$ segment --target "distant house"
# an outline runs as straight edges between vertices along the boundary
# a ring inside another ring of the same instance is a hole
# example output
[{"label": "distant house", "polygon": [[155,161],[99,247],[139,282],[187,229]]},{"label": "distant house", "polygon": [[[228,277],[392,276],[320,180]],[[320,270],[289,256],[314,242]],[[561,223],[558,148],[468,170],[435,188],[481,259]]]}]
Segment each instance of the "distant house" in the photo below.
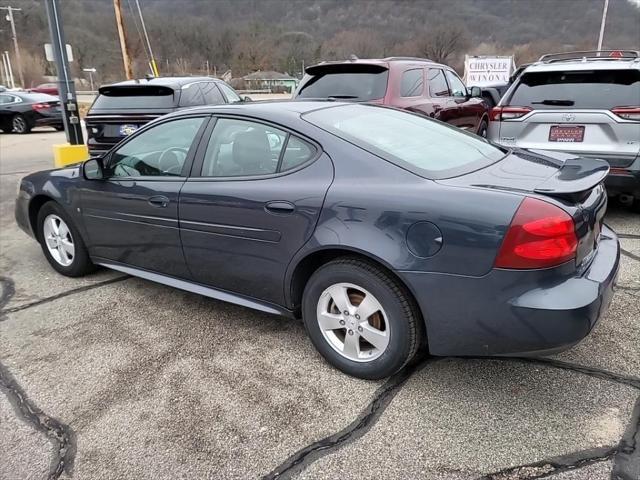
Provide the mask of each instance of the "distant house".
[{"label": "distant house", "polygon": [[245,88],[249,90],[269,90],[273,93],[293,93],[298,83],[297,79],[287,74],[274,71],[257,71],[243,77]]}]

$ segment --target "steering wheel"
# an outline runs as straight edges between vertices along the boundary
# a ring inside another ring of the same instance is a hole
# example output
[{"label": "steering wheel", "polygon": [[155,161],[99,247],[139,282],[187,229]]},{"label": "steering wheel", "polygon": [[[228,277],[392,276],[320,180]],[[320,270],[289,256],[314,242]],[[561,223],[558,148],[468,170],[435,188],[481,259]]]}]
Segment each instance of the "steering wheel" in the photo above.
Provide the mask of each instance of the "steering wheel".
[{"label": "steering wheel", "polygon": [[180,175],[183,165],[188,153],[188,149],[181,147],[170,147],[162,152],[158,161],[160,169],[163,173],[167,173],[175,175]]}]

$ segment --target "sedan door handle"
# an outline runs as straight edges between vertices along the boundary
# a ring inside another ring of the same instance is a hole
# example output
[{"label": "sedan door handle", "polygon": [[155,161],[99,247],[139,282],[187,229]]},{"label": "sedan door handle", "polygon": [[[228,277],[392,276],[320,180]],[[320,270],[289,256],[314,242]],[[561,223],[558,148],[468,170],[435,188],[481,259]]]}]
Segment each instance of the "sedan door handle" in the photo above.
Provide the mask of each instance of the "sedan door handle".
[{"label": "sedan door handle", "polygon": [[289,202],[283,201],[270,201],[265,206],[265,210],[270,213],[283,215],[284,214],[290,214],[294,213],[295,209],[295,205]]},{"label": "sedan door handle", "polygon": [[167,197],[158,195],[160,196],[153,196],[148,199],[148,203],[152,206],[160,208],[164,208],[167,207],[170,201]]}]

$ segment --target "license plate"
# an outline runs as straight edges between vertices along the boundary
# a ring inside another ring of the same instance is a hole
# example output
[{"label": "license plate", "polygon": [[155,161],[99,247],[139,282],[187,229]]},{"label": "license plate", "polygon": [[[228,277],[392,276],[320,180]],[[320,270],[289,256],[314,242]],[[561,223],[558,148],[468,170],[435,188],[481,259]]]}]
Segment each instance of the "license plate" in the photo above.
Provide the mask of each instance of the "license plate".
[{"label": "license plate", "polygon": [[119,132],[121,136],[128,136],[134,133],[139,127],[138,125],[126,124],[125,125],[121,125],[119,129]]},{"label": "license plate", "polygon": [[568,143],[583,142],[584,136],[585,126],[566,126],[551,126],[549,134],[549,141],[554,142],[564,142]]}]

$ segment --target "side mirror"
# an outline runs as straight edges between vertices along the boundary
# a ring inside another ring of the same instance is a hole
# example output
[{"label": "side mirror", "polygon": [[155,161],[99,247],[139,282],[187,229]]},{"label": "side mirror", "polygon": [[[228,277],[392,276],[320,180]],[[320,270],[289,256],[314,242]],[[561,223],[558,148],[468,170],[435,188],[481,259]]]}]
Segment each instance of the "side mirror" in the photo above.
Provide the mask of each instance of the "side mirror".
[{"label": "side mirror", "polygon": [[242,102],[252,102],[252,98],[248,96],[244,96],[242,100],[244,101]]},{"label": "side mirror", "polygon": [[90,180],[100,180],[104,178],[102,158],[92,158],[84,162],[83,167],[83,175],[85,179]]},{"label": "side mirror", "polygon": [[482,96],[482,92],[481,88],[476,86],[472,86],[469,90],[470,92],[470,96],[473,97],[480,97]]}]

